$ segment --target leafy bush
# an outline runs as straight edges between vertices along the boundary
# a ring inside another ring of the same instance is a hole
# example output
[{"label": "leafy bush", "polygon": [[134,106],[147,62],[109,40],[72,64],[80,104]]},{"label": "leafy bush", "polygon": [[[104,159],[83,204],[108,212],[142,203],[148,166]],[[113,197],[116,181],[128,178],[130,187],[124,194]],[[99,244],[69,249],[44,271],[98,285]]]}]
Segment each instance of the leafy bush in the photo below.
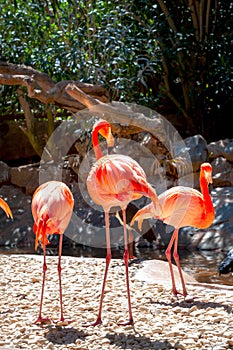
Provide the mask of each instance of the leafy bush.
[{"label": "leafy bush", "polygon": [[[0,7],[0,43],[2,50],[2,60],[10,62],[28,65],[48,74],[56,81],[67,79],[73,79],[95,84],[103,84],[110,91],[112,99],[138,103],[164,111],[164,106],[169,106],[185,126],[180,133],[187,134],[199,132],[210,139],[214,133],[213,129],[221,124],[219,120],[223,107],[229,105],[231,93],[230,75],[231,71],[231,37],[230,24],[232,3],[223,0],[212,2],[208,0],[202,2],[203,8],[195,12],[200,4],[198,0],[191,2],[193,7],[189,7],[190,2],[170,0],[157,2],[140,0],[136,3],[123,0],[113,1],[91,0],[56,0],[39,1],[7,0]],[[0,113],[14,113],[20,109],[16,95],[11,87],[2,87],[1,96],[3,103]],[[34,111],[44,109],[39,103],[34,101],[32,107]]]}]

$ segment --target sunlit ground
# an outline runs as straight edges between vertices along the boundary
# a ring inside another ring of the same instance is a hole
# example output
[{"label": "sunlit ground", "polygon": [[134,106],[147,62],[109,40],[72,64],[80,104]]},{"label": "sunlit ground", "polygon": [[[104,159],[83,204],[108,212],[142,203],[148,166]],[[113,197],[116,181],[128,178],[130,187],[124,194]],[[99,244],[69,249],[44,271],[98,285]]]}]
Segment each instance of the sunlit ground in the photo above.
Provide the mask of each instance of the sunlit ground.
[{"label": "sunlit ground", "polygon": [[[218,267],[220,263],[226,255],[225,253],[213,251],[194,251],[192,252],[183,250],[179,252],[181,266],[184,271],[192,275],[198,282],[231,285],[233,286],[233,275],[231,274],[223,275],[219,276]],[[104,258],[105,256],[105,249],[92,249],[94,248],[79,246],[81,247],[69,248],[63,248],[63,256],[92,257],[90,256]],[[155,250],[151,248],[139,248],[141,249],[134,252],[135,256],[139,259],[157,259],[166,261],[165,252],[160,250]],[[0,254],[35,254],[33,248],[16,248],[0,247]],[[112,250],[112,258],[122,258],[123,254],[123,250]],[[53,248],[47,248],[47,255],[57,255],[57,249]],[[134,263],[132,259],[131,263]],[[135,263],[138,262],[136,259]]]}]

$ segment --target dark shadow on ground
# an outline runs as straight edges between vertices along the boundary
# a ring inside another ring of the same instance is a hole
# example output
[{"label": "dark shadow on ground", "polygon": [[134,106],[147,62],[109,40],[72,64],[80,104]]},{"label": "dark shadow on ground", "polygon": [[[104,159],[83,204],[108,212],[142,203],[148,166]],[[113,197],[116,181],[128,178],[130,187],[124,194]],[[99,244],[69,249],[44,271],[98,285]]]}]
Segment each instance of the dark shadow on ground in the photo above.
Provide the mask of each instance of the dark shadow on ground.
[{"label": "dark shadow on ground", "polygon": [[86,338],[89,334],[81,330],[78,330],[72,327],[68,327],[48,326],[48,331],[46,335],[46,339],[54,344],[67,345],[73,343],[75,343],[77,339],[81,339],[81,340],[85,341],[85,336]]},{"label": "dark shadow on ground", "polygon": [[169,306],[174,307],[179,306],[183,308],[192,308],[190,307],[195,306],[199,309],[205,309],[210,308],[214,309],[219,308],[224,308],[224,309],[228,314],[232,313],[232,307],[229,305],[225,305],[220,303],[212,302],[206,302],[195,300],[192,302],[186,302],[185,300],[173,302],[169,303],[170,302],[156,301],[151,300],[150,304],[155,304]]},{"label": "dark shadow on ground", "polygon": [[[165,339],[163,340],[152,340],[151,338],[135,333],[137,334],[130,334],[120,333],[118,334],[106,334],[106,338],[110,339],[110,344],[114,344],[115,345],[121,349],[136,349],[147,350],[156,349],[160,350],[167,349],[174,349],[174,345],[172,346],[169,342],[169,341]],[[176,344],[177,348],[179,344]]]}]

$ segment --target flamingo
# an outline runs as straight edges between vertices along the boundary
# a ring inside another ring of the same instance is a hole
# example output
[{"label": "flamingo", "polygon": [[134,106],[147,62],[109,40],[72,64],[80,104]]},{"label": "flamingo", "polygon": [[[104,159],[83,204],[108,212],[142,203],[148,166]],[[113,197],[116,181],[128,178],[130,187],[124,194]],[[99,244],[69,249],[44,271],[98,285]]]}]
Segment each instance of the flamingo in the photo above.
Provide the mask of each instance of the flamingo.
[{"label": "flamingo", "polygon": [[12,211],[11,210],[8,204],[1,198],[0,199],[0,206],[5,212],[8,218],[9,217],[13,219]]},{"label": "flamingo", "polygon": [[200,186],[201,192],[193,188],[181,186],[176,186],[167,190],[158,196],[159,201],[162,208],[162,214],[160,215],[155,211],[153,206],[150,204],[142,208],[136,213],[131,221],[131,226],[136,221],[138,221],[139,230],[141,229],[143,220],[149,218],[161,219],[165,223],[175,227],[174,231],[165,253],[169,263],[172,285],[172,291],[174,295],[180,294],[176,288],[174,275],[171,260],[171,251],[173,244],[174,246],[173,256],[177,266],[182,284],[183,294],[185,298],[187,296],[187,292],[179,261],[178,248],[178,235],[179,229],[186,226],[190,226],[201,229],[206,229],[211,225],[215,217],[213,205],[208,189],[208,185],[212,182],[212,166],[208,163],[203,163],[200,168]]},{"label": "flamingo", "polygon": [[48,181],[37,188],[33,195],[31,206],[34,223],[33,228],[35,235],[35,250],[37,249],[39,241],[42,247],[44,255],[43,270],[43,276],[41,297],[40,304],[39,315],[35,323],[46,323],[51,319],[42,317],[42,307],[47,266],[46,261],[46,247],[49,242],[46,235],[56,234],[60,234],[59,244],[58,269],[60,300],[60,309],[61,311],[60,322],[64,322],[62,299],[61,269],[61,264],[62,242],[63,234],[67,227],[70,221],[73,209],[74,203],[73,195],[67,185],[58,181]]},{"label": "flamingo", "polygon": [[126,222],[126,206],[132,201],[140,198],[144,195],[152,199],[156,211],[160,210],[156,207],[159,205],[156,193],[152,186],[147,182],[146,175],[144,171],[137,162],[128,156],[119,154],[103,156],[100,147],[98,137],[99,134],[106,139],[108,147],[113,147],[114,143],[114,139],[111,132],[111,126],[107,121],[100,119],[94,124],[92,132],[92,141],[96,158],[96,161],[92,167],[86,181],[89,194],[93,201],[97,204],[103,207],[105,216],[106,238],[106,263],[99,308],[98,316],[95,322],[85,325],[86,326],[90,325],[95,326],[103,322],[101,318],[105,286],[107,277],[108,270],[111,259],[109,214],[111,207],[120,207],[122,211],[124,232],[124,258],[126,277],[127,296],[128,300],[129,320],[121,325],[126,325],[133,324],[133,320],[130,296],[128,269],[128,262],[129,258]]}]

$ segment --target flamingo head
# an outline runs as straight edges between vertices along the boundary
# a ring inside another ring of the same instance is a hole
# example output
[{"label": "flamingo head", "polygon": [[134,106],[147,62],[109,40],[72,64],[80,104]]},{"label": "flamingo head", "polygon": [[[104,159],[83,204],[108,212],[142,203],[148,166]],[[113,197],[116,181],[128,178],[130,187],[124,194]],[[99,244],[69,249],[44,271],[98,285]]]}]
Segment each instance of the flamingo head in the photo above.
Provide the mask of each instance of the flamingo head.
[{"label": "flamingo head", "polygon": [[201,171],[204,175],[208,183],[208,184],[212,184],[213,183],[212,176],[212,167],[210,163],[203,163],[201,166]]},{"label": "flamingo head", "polygon": [[101,119],[95,123],[92,133],[93,132],[98,132],[101,136],[105,138],[107,143],[108,147],[113,147],[114,145],[114,138],[111,131],[111,127],[110,123],[105,120]]}]

